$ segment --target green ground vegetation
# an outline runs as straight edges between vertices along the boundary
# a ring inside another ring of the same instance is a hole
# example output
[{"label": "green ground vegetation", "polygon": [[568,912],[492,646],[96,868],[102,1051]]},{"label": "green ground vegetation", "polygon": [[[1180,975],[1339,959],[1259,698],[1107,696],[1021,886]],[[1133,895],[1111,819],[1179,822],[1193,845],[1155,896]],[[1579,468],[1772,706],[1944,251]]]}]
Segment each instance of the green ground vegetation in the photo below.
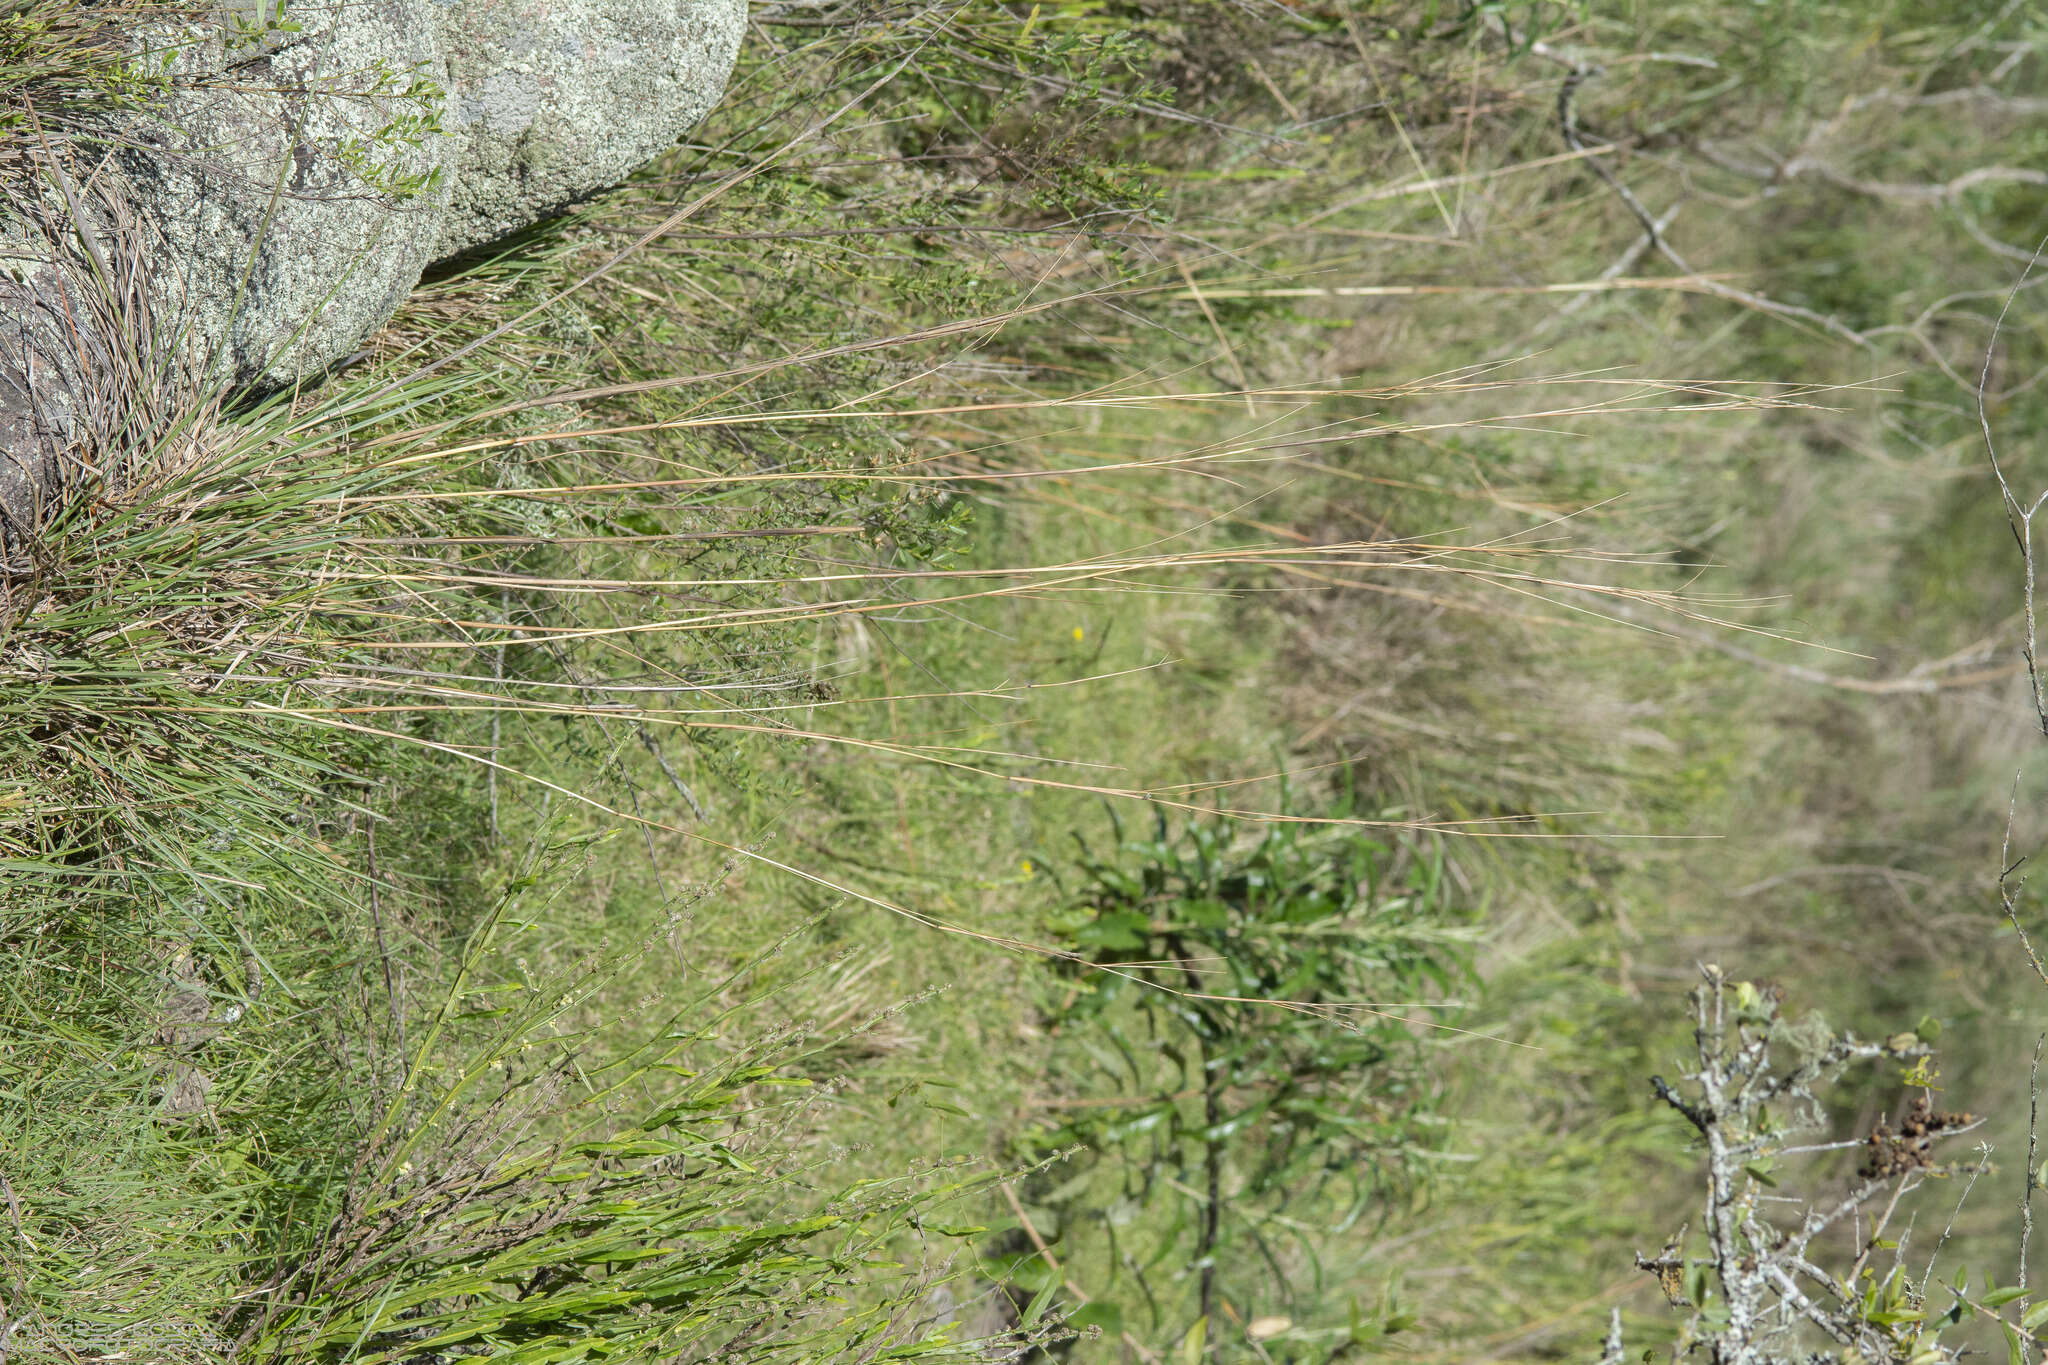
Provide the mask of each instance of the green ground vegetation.
[{"label": "green ground vegetation", "polygon": [[[7,607],[0,769],[6,1310],[24,1349],[263,1359],[880,1359],[1018,1349],[1070,1360],[1592,1359],[1614,1305],[1639,1347],[1673,1342],[1679,1324],[1630,1254],[1662,1244],[1697,1184],[1684,1133],[1644,1084],[1688,1047],[1684,991],[1718,961],[1872,1036],[1942,1020],[1943,1090],[2020,1150],[2034,1012],[1989,885],[2025,727],[2013,555],[1976,429],[1977,367],[2043,220],[2041,18],[2024,5],[1144,4],[761,6],[734,92],[710,124],[626,189],[426,281],[361,366],[297,402],[137,392],[120,465],[149,473],[76,510]],[[1986,410],[2016,441],[2041,425],[2044,338],[2031,284],[2012,304]],[[1972,1265],[2009,1253],[2015,1162],[1957,1227]],[[1891,1073],[1846,1094],[1845,1135],[1896,1105]],[[2021,786],[2012,846],[2038,838],[2036,779]]]}]

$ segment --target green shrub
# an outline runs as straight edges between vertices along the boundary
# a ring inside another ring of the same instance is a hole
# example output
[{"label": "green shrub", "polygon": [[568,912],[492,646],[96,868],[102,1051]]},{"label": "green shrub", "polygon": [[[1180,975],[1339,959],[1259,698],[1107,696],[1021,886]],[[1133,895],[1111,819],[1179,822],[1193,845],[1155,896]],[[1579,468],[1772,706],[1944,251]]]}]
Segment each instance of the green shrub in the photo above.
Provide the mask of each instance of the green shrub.
[{"label": "green shrub", "polygon": [[[1171,833],[1162,814],[1152,839],[1123,841],[1116,857],[1081,856],[1078,888],[1048,926],[1070,953],[1066,988],[1047,1020],[1060,1037],[1053,1072],[1066,1093],[1027,1142],[1032,1157],[1075,1152],[1069,1168],[1046,1175],[1035,1198],[1076,1263],[1103,1268],[1075,1322],[1120,1327],[1147,1317],[1152,1340],[1204,1332],[1219,1359],[1237,1359],[1246,1335],[1290,1359],[1327,1359],[1334,1346],[1412,1325],[1393,1303],[1371,1318],[1355,1305],[1325,1301],[1324,1265],[1351,1232],[1375,1225],[1421,1175],[1415,1157],[1436,1144],[1426,1047],[1407,1002],[1441,1003],[1469,975],[1468,934],[1449,898],[1440,857],[1420,847],[1294,823],[1271,824],[1248,846],[1232,826],[1196,820]],[[1017,1254],[1009,1267],[1033,1278],[1032,1255]],[[1076,1252],[1075,1244],[1100,1239],[1102,1250]]]}]

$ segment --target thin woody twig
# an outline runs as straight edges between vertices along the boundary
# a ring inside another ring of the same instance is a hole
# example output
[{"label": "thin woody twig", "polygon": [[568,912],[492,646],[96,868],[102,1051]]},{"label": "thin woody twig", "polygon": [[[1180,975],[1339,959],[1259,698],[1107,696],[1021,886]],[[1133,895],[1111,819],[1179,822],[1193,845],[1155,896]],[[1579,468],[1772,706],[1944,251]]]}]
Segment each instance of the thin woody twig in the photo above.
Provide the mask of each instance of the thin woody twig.
[{"label": "thin woody twig", "polygon": [[2044,1042],[2048,1042],[2048,1033],[2038,1036],[2032,1059],[2029,1093],[2030,1101],[2027,1168],[2025,1172],[2021,1205],[2022,1223],[2019,1246],[2017,1286],[2024,1289],[2027,1285],[2027,1257],[2032,1225],[2031,1199],[2038,1182],[2038,1154],[2037,1135],[2039,1088],[2039,1068]]},{"label": "thin woody twig", "polygon": [[2025,505],[2007,479],[1990,423],[1987,398],[1990,378],[2001,332],[2014,300],[2025,286],[2044,250],[2048,250],[2048,236],[2044,236],[2034,251],[2020,277],[2009,292],[1993,326],[1976,389],[1976,408],[1987,457],[1997,482],[2010,527],[2021,554],[2023,570],[2024,654],[2040,732],[2048,737],[2048,697],[2044,697],[2038,662],[2036,598],[2037,571],[2032,540],[2033,520],[2048,499],[2047,490]]},{"label": "thin woody twig", "polygon": [[1998,883],[2000,898],[2008,920],[2017,934],[2030,963],[2044,984],[2048,984],[2048,971],[2032,944],[2020,920],[2018,912],[2019,893],[2024,887],[2026,878],[2022,877],[2015,883],[2012,876],[2024,862],[2025,858],[2014,860],[2011,856],[2011,839],[2019,779],[2016,773],[2009,802],[2007,822],[2001,850],[2001,872]]}]

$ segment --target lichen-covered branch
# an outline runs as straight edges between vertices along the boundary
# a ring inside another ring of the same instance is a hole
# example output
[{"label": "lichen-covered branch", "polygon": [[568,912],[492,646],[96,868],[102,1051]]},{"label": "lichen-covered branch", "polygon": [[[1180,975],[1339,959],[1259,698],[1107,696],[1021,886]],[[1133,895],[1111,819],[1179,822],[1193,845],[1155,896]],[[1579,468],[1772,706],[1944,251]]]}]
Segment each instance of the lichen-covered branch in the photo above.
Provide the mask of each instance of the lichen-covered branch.
[{"label": "lichen-covered branch", "polygon": [[[1965,1344],[1943,1333],[2015,1299],[1992,1286],[1973,1297],[1967,1284],[1941,1285],[1934,1276],[1941,1243],[1917,1282],[1903,1268],[1906,1234],[1888,1231],[1913,1192],[1929,1175],[1976,1174],[1985,1168],[1988,1148],[1962,1164],[1941,1159],[1937,1144],[1977,1127],[1977,1117],[1936,1108],[1932,1051],[1919,1031],[1867,1043],[1814,1021],[1787,1022],[1777,988],[1727,978],[1711,965],[1693,994],[1695,1055],[1677,1084],[1653,1077],[1655,1094],[1696,1130],[1706,1163],[1699,1239],[1689,1243],[1684,1229],[1655,1257],[1636,1256],[1638,1266],[1656,1276],[1671,1306],[1688,1311],[1678,1352],[1699,1354],[1718,1365],[1936,1365],[1960,1359]],[[1898,1065],[1901,1083],[1913,1094],[1896,1123],[1881,1118],[1859,1141],[1794,1144],[1787,1139],[1826,1126],[1823,1091],[1849,1067]],[[1860,1146],[1864,1157],[1846,1191],[1791,1194],[1779,1188],[1795,1160]],[[1603,1348],[1602,1363],[1627,1358],[1617,1316]],[[2024,1318],[2001,1328],[2031,1340]],[[1877,1265],[1880,1250],[1892,1251],[1888,1268]]]}]

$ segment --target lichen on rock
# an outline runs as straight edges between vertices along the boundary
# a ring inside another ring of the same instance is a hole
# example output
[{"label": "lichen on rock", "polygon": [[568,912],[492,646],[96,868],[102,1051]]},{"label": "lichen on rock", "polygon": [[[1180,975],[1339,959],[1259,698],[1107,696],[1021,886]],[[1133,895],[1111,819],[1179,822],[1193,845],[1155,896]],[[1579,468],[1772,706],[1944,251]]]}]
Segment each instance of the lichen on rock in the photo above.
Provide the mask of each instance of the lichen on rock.
[{"label": "lichen on rock", "polygon": [[697,124],[723,93],[746,21],[745,0],[341,0],[283,10],[281,0],[228,0],[210,17],[151,22],[129,36],[156,96],[96,122],[26,160],[34,173],[64,182],[7,185],[11,199],[58,223],[0,222],[0,565],[16,562],[24,538],[58,499],[62,471],[80,464],[76,417],[100,363],[81,352],[66,303],[105,286],[89,242],[118,226],[126,259],[139,262],[148,315],[181,372],[196,385],[272,389],[313,381],[348,356],[389,317],[431,263],[493,241],[615,184]]},{"label": "lichen on rock", "polygon": [[[291,13],[297,31],[226,23],[192,24],[138,35],[150,47],[174,52],[170,95],[126,122],[112,158],[122,174],[121,194],[152,237],[141,248],[152,257],[156,316],[180,331],[180,359],[210,379],[278,386],[318,376],[390,316],[432,259],[449,200],[446,167],[457,151],[435,117],[446,82],[431,0],[353,0]],[[410,116],[418,132],[404,139],[385,132]]]},{"label": "lichen on rock", "polygon": [[446,122],[457,142],[449,210],[436,254],[452,255],[515,230],[623,178],[702,120],[723,90],[745,21],[745,0],[654,0],[628,5],[615,0],[436,0],[450,93]]}]

